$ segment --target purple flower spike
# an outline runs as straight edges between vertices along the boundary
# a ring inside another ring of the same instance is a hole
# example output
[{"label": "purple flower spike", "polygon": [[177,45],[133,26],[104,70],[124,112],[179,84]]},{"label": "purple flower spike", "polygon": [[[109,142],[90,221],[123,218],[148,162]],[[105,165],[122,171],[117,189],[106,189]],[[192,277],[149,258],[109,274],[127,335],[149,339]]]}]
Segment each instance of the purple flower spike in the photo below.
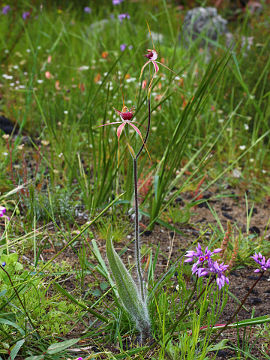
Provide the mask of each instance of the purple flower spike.
[{"label": "purple flower spike", "polygon": [[28,10],[26,13],[25,11],[22,15],[22,18],[25,20],[30,17],[30,13]]},{"label": "purple flower spike", "polygon": [[123,44],[120,45],[120,49],[122,52],[126,49],[127,45],[123,43]]},{"label": "purple flower spike", "polygon": [[124,0],[112,0],[112,4],[114,5],[118,5],[122,3]]},{"label": "purple flower spike", "polygon": [[264,256],[259,252],[258,254],[256,253],[252,256],[251,257],[256,263],[260,265],[261,268],[259,270],[259,268],[254,271],[255,272],[257,273],[263,271],[268,271],[266,270],[270,269],[270,257],[266,262],[265,256]]},{"label": "purple flower spike", "polygon": [[229,280],[224,274],[224,272],[228,269],[228,265],[224,265],[224,263],[220,264],[216,261],[211,264],[210,265],[209,269],[212,274],[216,274],[217,276],[216,281],[219,288],[221,291],[221,288],[225,285],[225,281],[228,285],[229,284]]},{"label": "purple flower spike", "polygon": [[0,217],[3,217],[6,212],[6,208],[1,206],[0,207]]},{"label": "purple flower spike", "polygon": [[3,266],[1,267],[5,267],[6,263],[7,262],[3,262],[1,265]]},{"label": "purple flower spike", "polygon": [[216,276],[216,281],[220,290],[225,284],[225,283],[229,284],[229,279],[223,273],[228,269],[228,265],[224,265],[224,263],[220,264],[216,261],[213,261],[212,256],[220,252],[222,250],[218,248],[212,251],[210,251],[207,246],[204,251],[199,243],[196,248],[196,251],[188,251],[186,255],[184,255],[188,258],[184,262],[194,262],[192,269],[192,274],[196,274],[199,278],[200,277],[206,276],[211,274]]},{"label": "purple flower spike", "polygon": [[214,254],[220,249],[217,249],[212,252],[206,246],[205,252],[203,252],[201,246],[199,242],[196,249],[198,251],[188,251],[186,255],[185,256],[189,258],[184,262],[190,262],[194,261],[194,258],[197,258],[197,262],[200,263],[204,262],[205,260],[209,260],[213,253]]},{"label": "purple flower spike", "polygon": [[85,13],[89,13],[89,15],[92,11],[93,10],[89,7],[84,7],[84,11]]},{"label": "purple flower spike", "polygon": [[2,14],[7,15],[5,14],[9,14],[8,13],[11,9],[9,5],[7,5],[3,7],[2,10]]},{"label": "purple flower spike", "polygon": [[121,13],[123,14],[119,14],[118,17],[118,18],[120,21],[122,23],[124,19],[130,19],[130,15],[127,13]]}]

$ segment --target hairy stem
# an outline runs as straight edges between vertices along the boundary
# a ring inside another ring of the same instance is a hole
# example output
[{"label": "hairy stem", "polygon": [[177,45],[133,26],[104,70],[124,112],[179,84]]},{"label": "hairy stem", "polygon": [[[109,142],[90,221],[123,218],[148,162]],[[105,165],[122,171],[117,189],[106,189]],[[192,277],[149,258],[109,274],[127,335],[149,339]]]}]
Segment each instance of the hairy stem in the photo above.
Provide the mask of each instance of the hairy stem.
[{"label": "hairy stem", "polygon": [[138,178],[137,161],[146,143],[149,136],[151,120],[151,103],[149,98],[148,101],[148,122],[146,134],[141,147],[133,160],[133,164],[134,186],[134,197],[135,219],[135,248],[136,266],[138,277],[139,284],[142,300],[145,301],[145,296],[143,280],[141,265],[140,257],[141,257],[140,253],[139,224],[139,210],[138,187]]},{"label": "hairy stem", "polygon": [[140,249],[139,228],[139,215],[138,194],[138,184],[137,163],[137,158],[134,158],[133,161],[134,186],[134,197],[135,217],[135,249],[136,265],[139,283],[142,300],[145,301],[144,290],[142,271],[141,267],[140,254]]}]

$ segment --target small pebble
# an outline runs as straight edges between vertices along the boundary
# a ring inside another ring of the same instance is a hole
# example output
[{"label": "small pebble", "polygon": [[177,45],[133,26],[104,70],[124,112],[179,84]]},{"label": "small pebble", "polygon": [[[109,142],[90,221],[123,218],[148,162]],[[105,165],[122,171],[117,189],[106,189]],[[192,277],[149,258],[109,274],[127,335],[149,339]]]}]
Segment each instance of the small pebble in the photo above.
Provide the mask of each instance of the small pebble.
[{"label": "small pebble", "polygon": [[250,233],[260,235],[260,230],[257,226],[253,226],[249,228]]},{"label": "small pebble", "polygon": [[234,220],[234,218],[230,215],[225,212],[222,212],[222,215],[226,218],[230,220]]},{"label": "small pebble", "polygon": [[262,300],[261,299],[256,297],[257,298],[252,298],[248,301],[253,305],[256,305],[262,303]]}]

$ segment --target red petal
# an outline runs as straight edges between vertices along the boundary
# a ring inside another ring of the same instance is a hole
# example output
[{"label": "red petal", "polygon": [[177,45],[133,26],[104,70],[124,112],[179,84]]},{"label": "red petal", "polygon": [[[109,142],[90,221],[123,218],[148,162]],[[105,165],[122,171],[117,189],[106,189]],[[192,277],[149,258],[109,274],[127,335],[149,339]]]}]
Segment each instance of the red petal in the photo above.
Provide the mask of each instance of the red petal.
[{"label": "red petal", "polygon": [[118,127],[117,132],[118,142],[119,140],[124,127],[126,124],[126,122],[123,123]]},{"label": "red petal", "polygon": [[159,68],[156,62],[154,61],[152,61],[152,62],[154,66],[156,74],[159,70]]}]

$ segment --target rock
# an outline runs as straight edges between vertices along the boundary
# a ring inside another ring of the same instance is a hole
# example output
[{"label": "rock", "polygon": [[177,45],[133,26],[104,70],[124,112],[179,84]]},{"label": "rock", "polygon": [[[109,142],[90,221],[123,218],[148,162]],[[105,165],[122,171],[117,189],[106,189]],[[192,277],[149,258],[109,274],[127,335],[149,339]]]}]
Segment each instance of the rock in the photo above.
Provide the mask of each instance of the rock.
[{"label": "rock", "polygon": [[202,36],[201,46],[204,46],[208,43],[207,38],[210,42],[213,41],[217,41],[218,37],[223,34],[227,32],[227,20],[223,19],[217,12],[217,9],[213,7],[207,7],[205,8],[201,7],[197,7],[193,9],[188,11],[185,16],[183,25],[182,34],[184,45],[189,45],[193,41]]},{"label": "rock", "polygon": [[260,235],[260,230],[257,226],[253,226],[249,228],[249,232],[253,234]]},{"label": "rock", "polygon": [[258,1],[249,1],[247,5],[248,8],[252,15],[253,14],[261,14],[263,12],[263,8],[261,3]]},{"label": "rock", "polygon": [[0,116],[0,130],[1,130],[5,131],[3,132],[10,135],[13,134],[15,134],[14,135],[18,133],[19,128],[17,124],[15,124],[10,120],[4,116]]},{"label": "rock", "polygon": [[[110,22],[109,21],[108,19],[103,19],[98,21],[97,21],[91,24],[89,28],[89,29],[92,34],[93,30],[95,33],[95,31],[99,32],[104,30],[106,25]],[[111,20],[113,20],[112,18]]]},{"label": "rock", "polygon": [[151,41],[151,37],[152,37],[153,42],[156,43],[156,42],[163,43],[164,41],[164,35],[162,33],[152,32],[151,30],[151,36],[150,35],[149,33],[148,36],[148,37]]},{"label": "rock", "polygon": [[230,215],[225,212],[222,212],[222,215],[226,218],[230,220],[234,220],[234,218]]}]

